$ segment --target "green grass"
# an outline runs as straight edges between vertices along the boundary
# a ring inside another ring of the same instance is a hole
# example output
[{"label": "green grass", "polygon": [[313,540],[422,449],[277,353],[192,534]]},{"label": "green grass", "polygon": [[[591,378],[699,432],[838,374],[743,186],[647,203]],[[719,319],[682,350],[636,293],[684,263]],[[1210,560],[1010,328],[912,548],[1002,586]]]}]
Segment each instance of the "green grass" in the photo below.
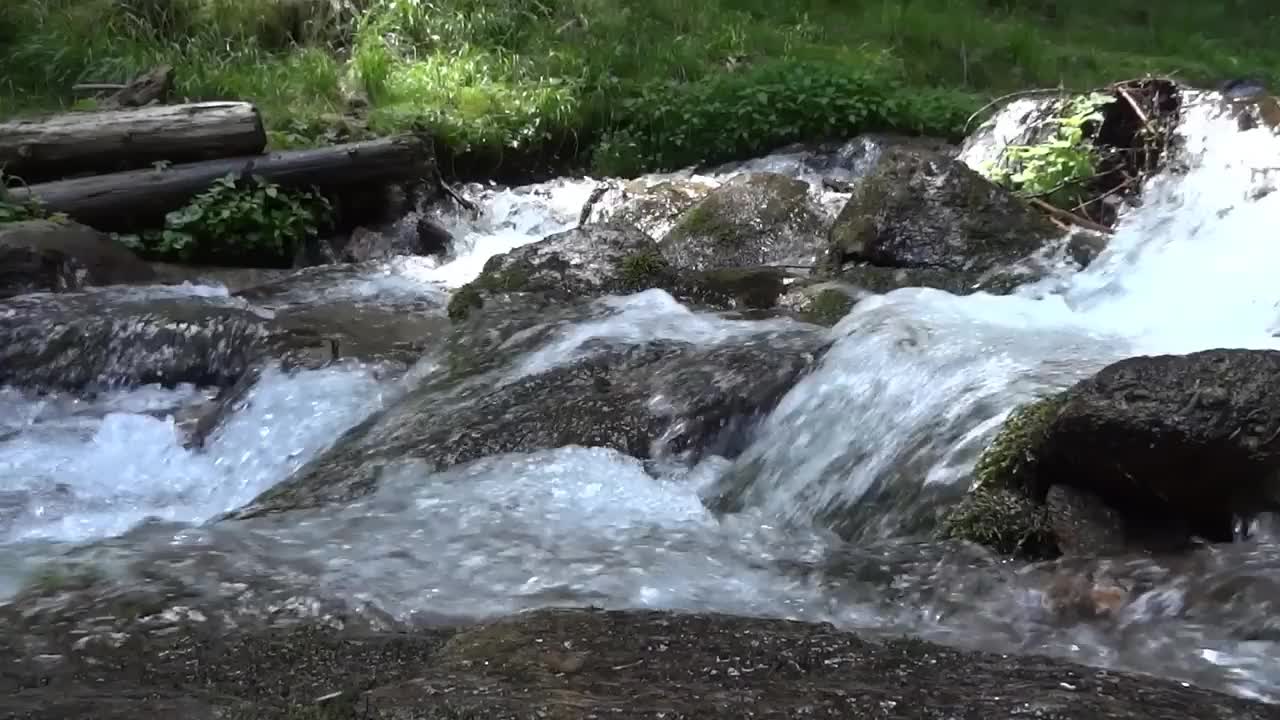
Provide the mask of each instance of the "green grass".
[{"label": "green grass", "polygon": [[[179,94],[190,99],[243,98],[260,104],[277,145],[311,144],[340,136],[334,128],[366,126],[373,134],[428,127],[465,175],[587,164],[594,152],[596,169],[625,173],[694,161],[714,160],[805,137],[880,127],[947,134],[988,97],[1020,88],[1055,86],[1084,89],[1154,71],[1209,85],[1240,74],[1280,81],[1280,46],[1268,32],[1280,19],[1272,0],[1165,0],[865,0],[168,0],[26,0],[0,3],[0,116],[70,107],[76,82],[120,82],[162,61],[176,66]],[[356,95],[369,100],[368,115],[355,124],[341,118]]]}]

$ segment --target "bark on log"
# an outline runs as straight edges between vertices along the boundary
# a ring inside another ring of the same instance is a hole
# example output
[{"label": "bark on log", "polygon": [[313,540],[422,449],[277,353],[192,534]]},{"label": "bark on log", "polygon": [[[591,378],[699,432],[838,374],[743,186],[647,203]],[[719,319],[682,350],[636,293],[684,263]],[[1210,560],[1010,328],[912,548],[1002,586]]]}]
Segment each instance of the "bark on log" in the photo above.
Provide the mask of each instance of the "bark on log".
[{"label": "bark on log", "polygon": [[21,203],[36,198],[50,211],[63,213],[80,222],[100,230],[126,232],[162,225],[164,214],[182,207],[190,198],[208,188],[217,179],[231,173],[243,177],[254,175],[290,188],[314,186],[337,200],[346,194],[367,192],[374,187],[431,178],[431,156],[429,145],[417,136],[407,135],[322,148],[201,162],[158,170],[140,170],[33,185],[9,190],[12,199]]},{"label": "bark on log", "polygon": [[159,161],[175,163],[192,162],[262,153],[267,139],[260,114],[253,104],[238,102],[204,102],[191,104],[73,113],[0,123],[0,169],[28,183],[44,182],[83,173],[107,173],[148,167]]}]

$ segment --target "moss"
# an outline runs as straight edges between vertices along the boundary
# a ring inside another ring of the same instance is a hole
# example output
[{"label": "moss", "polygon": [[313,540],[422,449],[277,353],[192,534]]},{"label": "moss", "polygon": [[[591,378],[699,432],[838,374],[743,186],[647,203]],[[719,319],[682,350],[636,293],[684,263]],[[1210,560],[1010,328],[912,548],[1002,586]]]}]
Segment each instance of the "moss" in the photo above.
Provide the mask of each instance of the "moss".
[{"label": "moss", "polygon": [[943,537],[977,543],[1005,555],[1020,555],[1037,559],[1057,556],[1057,546],[1052,533],[1046,509],[1022,493],[1014,490],[982,487],[975,490],[942,517],[941,532]]},{"label": "moss", "polygon": [[658,252],[649,251],[635,253],[624,257],[618,263],[616,270],[621,279],[622,289],[630,291],[638,291],[651,288],[665,286],[669,283],[672,269],[666,259]]},{"label": "moss", "polygon": [[855,302],[847,293],[835,288],[828,288],[822,290],[812,297],[801,312],[801,316],[806,320],[818,324],[829,326],[834,325],[850,312]]},{"label": "moss", "polygon": [[483,293],[472,282],[456,290],[448,304],[447,309],[448,317],[455,322],[460,322],[466,319],[470,315],[471,311],[482,307],[484,303]]},{"label": "moss", "polygon": [[1038,451],[1046,436],[1049,428],[1066,400],[1066,393],[1062,392],[1036,401],[1020,407],[1011,412],[1001,429],[979,458],[974,471],[978,488],[1028,490],[1034,485]]}]

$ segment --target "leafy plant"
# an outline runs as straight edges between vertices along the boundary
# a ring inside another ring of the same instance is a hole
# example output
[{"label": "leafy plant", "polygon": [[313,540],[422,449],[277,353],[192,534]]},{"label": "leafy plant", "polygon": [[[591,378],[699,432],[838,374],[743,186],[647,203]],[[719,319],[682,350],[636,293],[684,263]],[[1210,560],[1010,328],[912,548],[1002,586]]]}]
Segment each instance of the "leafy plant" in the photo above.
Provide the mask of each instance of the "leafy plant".
[{"label": "leafy plant", "polygon": [[243,181],[230,173],[191,200],[185,207],[167,214],[164,229],[133,236],[120,236],[120,240],[149,255],[188,261],[212,262],[227,261],[242,265],[279,265],[290,261],[301,243],[332,222],[332,207],[326,198],[314,191],[290,191],[256,176]]},{"label": "leafy plant", "polygon": [[1043,141],[1032,145],[1011,145],[1005,149],[1000,162],[989,164],[985,170],[989,178],[1023,196],[1038,197],[1051,195],[1063,189],[1094,177],[1097,173],[1098,152],[1088,137],[1089,124],[1101,122],[1103,118],[1102,108],[1114,101],[1112,96],[1100,92],[1069,99],[1059,114],[1044,121],[1054,127],[1054,131]]},{"label": "leafy plant", "polygon": [[36,200],[29,200],[25,202],[19,202],[13,199],[6,190],[6,175],[0,171],[0,224],[40,219],[64,220],[66,216],[60,213],[52,214]]}]

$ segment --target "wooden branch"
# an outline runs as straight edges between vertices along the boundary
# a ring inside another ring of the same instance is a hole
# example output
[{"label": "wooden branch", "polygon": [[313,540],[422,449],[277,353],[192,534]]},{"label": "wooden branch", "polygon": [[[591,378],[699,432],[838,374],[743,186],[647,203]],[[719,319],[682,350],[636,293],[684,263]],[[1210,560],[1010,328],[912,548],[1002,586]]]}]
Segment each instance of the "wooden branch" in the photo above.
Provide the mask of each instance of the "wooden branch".
[{"label": "wooden branch", "polygon": [[984,105],[968,117],[964,126],[964,132],[968,133],[969,127],[973,120],[986,111],[999,104],[1004,101],[1020,97],[1038,95],[1061,94],[1066,91],[1062,88],[1041,88],[1039,89],[1031,89],[1009,93],[996,98]]},{"label": "wooden branch", "polygon": [[1109,235],[1114,234],[1114,230],[1106,226],[1050,204],[1038,198],[1030,198],[1029,203],[1047,213],[1051,216],[1072,224]]},{"label": "wooden branch", "polygon": [[259,112],[252,104],[237,102],[207,102],[191,104],[102,111],[66,113],[40,118],[0,122],[0,165],[6,174],[19,176],[32,184],[86,173],[100,173],[145,168],[159,161],[176,163],[199,161],[261,153],[266,146],[267,138]]},{"label": "wooden branch", "polygon": [[33,185],[9,190],[12,202],[40,201],[50,212],[61,212],[80,222],[105,231],[130,232],[163,225],[164,215],[183,206],[188,200],[228,174],[244,177],[255,175],[289,188],[316,187],[331,197],[353,196],[380,185],[418,180],[429,177],[431,156],[426,143],[416,136],[408,135],[366,142],[297,151],[218,160],[174,166],[161,170],[140,170]]}]

